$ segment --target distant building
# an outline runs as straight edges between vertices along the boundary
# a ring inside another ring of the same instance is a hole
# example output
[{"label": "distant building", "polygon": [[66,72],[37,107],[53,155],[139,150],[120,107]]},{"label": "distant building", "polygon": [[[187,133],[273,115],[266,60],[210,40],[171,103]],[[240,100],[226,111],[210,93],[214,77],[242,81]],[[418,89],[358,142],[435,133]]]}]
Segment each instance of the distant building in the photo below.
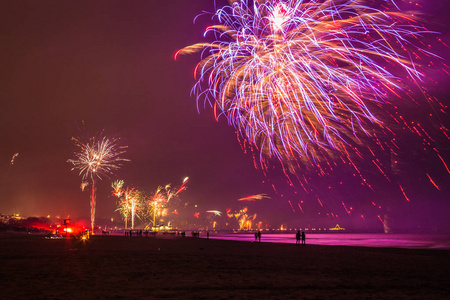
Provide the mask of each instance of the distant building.
[{"label": "distant building", "polygon": [[340,228],[339,224],[335,224],[337,225],[333,228],[329,228],[329,230],[336,231],[343,231],[346,229],[341,227]]},{"label": "distant building", "polygon": [[21,220],[26,218],[22,217],[18,214],[0,214],[0,222],[5,223],[5,224],[10,222],[12,220]]}]

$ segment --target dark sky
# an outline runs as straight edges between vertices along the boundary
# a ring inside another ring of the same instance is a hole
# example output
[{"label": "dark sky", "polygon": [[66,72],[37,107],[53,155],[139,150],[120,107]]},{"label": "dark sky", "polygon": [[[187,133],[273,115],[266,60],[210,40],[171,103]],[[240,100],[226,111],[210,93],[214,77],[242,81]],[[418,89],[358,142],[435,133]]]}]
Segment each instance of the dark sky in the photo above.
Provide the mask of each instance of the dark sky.
[{"label": "dark sky", "polygon": [[[195,25],[192,20],[203,10],[214,11],[214,0],[181,0],[159,1],[148,0],[142,1],[3,1],[0,5],[0,69],[1,137],[0,164],[3,169],[0,204],[0,213],[20,213],[24,215],[56,215],[89,218],[89,193],[79,190],[81,179],[67,161],[74,149],[70,138],[80,134],[79,126],[85,123],[85,128],[94,133],[105,129],[105,133],[120,136],[129,147],[126,156],[130,161],[112,179],[104,178],[98,188],[97,218],[118,217],[113,213],[116,199],[110,197],[110,182],[118,178],[124,179],[125,183],[151,192],[159,185],[171,184],[179,185],[184,177],[190,176],[189,189],[182,195],[183,201],[199,204],[199,210],[219,210],[238,205],[236,199],[253,194],[268,193],[273,199],[262,202],[253,208],[278,226],[282,220],[314,220],[317,211],[311,210],[311,214],[293,213],[286,199],[282,197],[284,186],[280,185],[278,195],[265,180],[264,175],[253,167],[252,157],[243,153],[233,128],[227,126],[225,120],[216,122],[210,109],[202,109],[198,115],[195,99],[189,95],[193,82],[193,69],[199,57],[195,55],[173,59],[174,53],[183,47],[203,40],[203,31],[210,22],[209,17],[201,17]],[[448,211],[449,181],[448,174],[439,171],[438,179],[443,191],[435,195],[439,205],[433,205],[434,198],[430,200],[418,193],[416,205],[425,212],[424,219],[442,217]],[[446,1],[429,1],[424,10],[434,22],[430,27],[444,33],[441,37],[449,44],[447,14],[449,7]],[[430,90],[444,103],[449,104],[449,80],[439,78],[439,83]],[[6,175],[11,156],[17,152],[19,156]],[[450,162],[448,142],[441,153]],[[343,197],[362,197],[348,192]],[[444,57],[448,55],[440,49]]]}]

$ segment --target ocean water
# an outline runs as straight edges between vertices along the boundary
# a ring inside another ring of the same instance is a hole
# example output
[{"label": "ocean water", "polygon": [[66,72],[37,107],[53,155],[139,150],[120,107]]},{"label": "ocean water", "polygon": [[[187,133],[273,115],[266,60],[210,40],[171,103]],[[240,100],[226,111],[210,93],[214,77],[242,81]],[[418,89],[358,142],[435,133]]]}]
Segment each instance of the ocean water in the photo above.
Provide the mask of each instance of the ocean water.
[{"label": "ocean water", "polygon": [[[358,246],[367,247],[407,248],[413,249],[439,249],[450,250],[450,235],[434,234],[375,234],[347,233],[325,234],[310,234],[306,233],[306,244],[323,245]],[[295,244],[296,240],[295,233],[277,234],[266,234],[262,232],[261,242],[280,243],[288,243]],[[255,238],[254,234],[239,234],[211,234],[209,238],[217,239],[255,242]],[[202,237],[206,237],[204,233]]]}]

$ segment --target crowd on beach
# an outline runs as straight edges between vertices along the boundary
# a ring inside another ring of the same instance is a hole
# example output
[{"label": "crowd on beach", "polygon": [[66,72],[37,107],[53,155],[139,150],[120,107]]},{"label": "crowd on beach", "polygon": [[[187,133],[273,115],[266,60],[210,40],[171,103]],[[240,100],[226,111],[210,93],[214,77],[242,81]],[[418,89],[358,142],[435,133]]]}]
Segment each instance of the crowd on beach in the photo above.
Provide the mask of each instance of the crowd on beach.
[{"label": "crowd on beach", "polygon": [[[306,239],[305,232],[300,232],[300,229],[296,234],[296,244],[300,244],[305,245],[306,243]],[[256,233],[255,231],[255,242],[261,242],[261,232],[259,229]]]},{"label": "crowd on beach", "polygon": [[[144,230],[146,231],[138,230],[125,230],[124,233],[125,236],[143,236],[148,237],[149,235],[156,236],[157,232],[156,231],[152,231]],[[186,232],[184,231],[163,231],[162,234],[165,235],[176,235],[184,237],[186,236]],[[193,237],[199,237],[200,235],[199,231],[191,231],[192,238]],[[207,236],[209,239],[209,232],[207,232]]]},{"label": "crowd on beach", "polygon": [[[149,235],[152,236],[156,236],[157,232],[153,231],[149,231],[145,230],[146,231],[138,230],[125,230],[124,233],[125,236],[143,236],[148,237]],[[304,231],[297,230],[295,237],[296,239],[296,244],[300,245],[306,245],[306,236]],[[170,232],[162,232],[163,235],[175,235],[183,237],[187,236],[185,231],[172,231]],[[254,233],[255,238],[255,242],[261,242],[261,238],[262,234],[260,230],[259,230]],[[195,238],[199,238],[200,236],[200,231],[191,231],[191,237]],[[206,231],[206,238],[209,239],[210,235],[210,231]]]},{"label": "crowd on beach", "polygon": [[[156,236],[158,232],[145,230],[146,231],[140,230],[125,230],[124,233],[125,236],[143,236],[148,237],[149,235],[152,236]],[[306,245],[306,236],[304,231],[297,230],[295,238],[296,238],[296,244]],[[183,237],[187,236],[185,231],[165,231],[161,233],[164,235],[175,235]],[[261,236],[262,234],[260,230],[259,230],[254,233],[255,238],[255,242],[261,242]],[[200,231],[191,231],[191,237],[195,238],[199,238],[200,236]],[[209,239],[210,235],[210,231],[206,231],[206,238]]]},{"label": "crowd on beach", "polygon": [[[149,231],[145,230],[146,231],[138,230],[125,230],[124,233],[125,236],[143,236],[148,237],[149,235],[156,236],[157,232],[153,231]],[[296,244],[300,244],[305,245],[306,243],[306,239],[305,232],[301,232],[299,229],[296,234]],[[183,237],[187,236],[185,231],[172,231],[170,232],[162,232],[163,235],[175,235]],[[261,242],[261,236],[262,234],[260,230],[259,230],[255,232],[255,242]],[[198,231],[191,231],[191,237],[195,238],[199,238],[200,236],[200,232]],[[206,238],[209,239],[210,235],[210,231],[206,231]]]}]

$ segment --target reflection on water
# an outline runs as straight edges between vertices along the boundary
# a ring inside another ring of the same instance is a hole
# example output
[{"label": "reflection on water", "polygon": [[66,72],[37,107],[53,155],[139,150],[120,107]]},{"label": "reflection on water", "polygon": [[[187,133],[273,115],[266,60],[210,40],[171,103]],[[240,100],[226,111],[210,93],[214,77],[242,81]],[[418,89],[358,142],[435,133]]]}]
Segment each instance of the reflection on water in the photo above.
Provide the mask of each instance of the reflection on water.
[{"label": "reflection on water", "polygon": [[[409,248],[424,249],[450,249],[450,236],[446,235],[430,234],[348,234],[344,233],[334,234],[310,234],[306,233],[306,244],[325,245],[358,246],[371,247]],[[262,233],[261,242],[284,243],[290,243],[295,244],[295,233],[285,234],[268,234]],[[213,234],[210,238],[229,240],[250,241],[255,241],[254,234]]]}]

